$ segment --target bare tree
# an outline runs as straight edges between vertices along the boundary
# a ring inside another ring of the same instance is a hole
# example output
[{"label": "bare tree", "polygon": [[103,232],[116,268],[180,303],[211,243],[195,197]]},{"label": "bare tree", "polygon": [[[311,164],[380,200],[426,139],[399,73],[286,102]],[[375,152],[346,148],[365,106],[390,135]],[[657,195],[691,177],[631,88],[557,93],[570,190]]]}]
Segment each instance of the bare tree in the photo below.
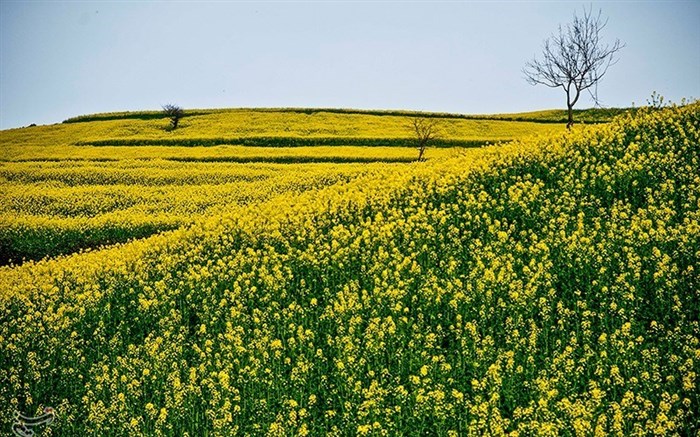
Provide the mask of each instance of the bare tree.
[{"label": "bare tree", "polygon": [[174,104],[167,104],[162,106],[163,112],[166,116],[170,118],[170,128],[173,130],[177,128],[180,120],[184,115],[184,109]]},{"label": "bare tree", "polygon": [[604,44],[601,40],[601,33],[607,23],[607,19],[603,20],[600,9],[596,16],[591,11],[584,8],[583,17],[579,17],[574,13],[573,23],[569,23],[563,28],[560,24],[558,35],[552,35],[544,43],[542,60],[535,58],[527,63],[523,71],[528,82],[532,85],[542,84],[552,88],[562,87],[566,93],[568,116],[567,129],[573,125],[573,108],[584,90],[588,90],[596,105],[600,105],[597,94],[597,85],[606,73],[609,67],[617,62],[615,54],[625,46],[617,38],[612,45]]},{"label": "bare tree", "polygon": [[437,138],[439,134],[437,120],[433,118],[424,118],[416,117],[411,120],[410,128],[417,140],[419,153],[418,160],[422,162],[427,146]]}]

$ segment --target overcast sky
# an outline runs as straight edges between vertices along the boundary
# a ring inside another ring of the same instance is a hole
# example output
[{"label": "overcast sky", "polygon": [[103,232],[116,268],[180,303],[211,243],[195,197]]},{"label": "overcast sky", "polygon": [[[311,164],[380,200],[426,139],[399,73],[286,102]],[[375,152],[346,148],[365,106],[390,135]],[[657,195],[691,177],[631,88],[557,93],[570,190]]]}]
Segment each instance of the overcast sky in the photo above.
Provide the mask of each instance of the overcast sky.
[{"label": "overcast sky", "polygon": [[[0,0],[0,128],[60,122],[66,118],[88,113],[159,108],[169,102],[188,108],[236,107],[330,107],[380,109],[408,109],[468,113],[511,112],[563,107],[564,92],[525,83],[521,69],[526,61],[540,52],[543,40],[590,2],[270,2],[20,1]],[[612,67],[598,89],[605,106],[643,105],[654,90],[675,102],[684,97],[700,97],[700,1],[695,1],[593,2],[610,19],[603,37],[611,42],[617,37],[627,44],[617,65]],[[591,106],[590,98],[581,100],[579,107]]]}]

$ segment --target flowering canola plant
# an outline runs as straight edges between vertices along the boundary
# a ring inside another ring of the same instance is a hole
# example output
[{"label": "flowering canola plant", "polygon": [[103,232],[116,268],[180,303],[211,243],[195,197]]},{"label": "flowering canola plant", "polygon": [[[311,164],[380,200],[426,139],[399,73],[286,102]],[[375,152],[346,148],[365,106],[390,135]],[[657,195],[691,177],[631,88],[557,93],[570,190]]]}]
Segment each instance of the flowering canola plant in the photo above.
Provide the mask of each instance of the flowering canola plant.
[{"label": "flowering canola plant", "polygon": [[700,303],[698,265],[700,242],[700,105],[696,103],[617,119],[610,124],[482,150],[475,154],[392,167],[379,166],[333,185],[222,212],[188,227],[115,247],[0,270],[0,429],[8,429],[12,410],[33,411],[52,404],[59,416],[51,428],[52,435],[355,435],[437,434],[442,435],[695,435],[700,429]]}]

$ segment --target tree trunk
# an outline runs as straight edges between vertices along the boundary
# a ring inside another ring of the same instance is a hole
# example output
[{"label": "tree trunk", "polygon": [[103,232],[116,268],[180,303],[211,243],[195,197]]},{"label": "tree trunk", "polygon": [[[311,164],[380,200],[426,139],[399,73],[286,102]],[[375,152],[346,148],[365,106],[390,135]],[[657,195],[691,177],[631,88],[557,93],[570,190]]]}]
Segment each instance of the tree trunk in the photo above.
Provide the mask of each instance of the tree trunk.
[{"label": "tree trunk", "polygon": [[425,143],[421,143],[421,144],[419,147],[419,152],[418,161],[422,161],[423,159],[424,152],[426,147],[426,145]]},{"label": "tree trunk", "polygon": [[573,118],[573,106],[571,105],[567,105],[568,107],[568,112],[567,129],[571,129],[574,123]]}]

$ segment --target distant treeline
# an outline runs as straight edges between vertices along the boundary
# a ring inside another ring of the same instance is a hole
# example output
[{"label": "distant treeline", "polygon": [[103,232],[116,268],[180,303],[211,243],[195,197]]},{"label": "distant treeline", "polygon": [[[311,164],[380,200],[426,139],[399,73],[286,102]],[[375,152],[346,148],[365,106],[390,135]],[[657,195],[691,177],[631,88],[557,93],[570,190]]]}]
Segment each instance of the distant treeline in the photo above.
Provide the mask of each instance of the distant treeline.
[{"label": "distant treeline", "polygon": [[[438,112],[426,112],[402,110],[371,110],[328,108],[233,108],[231,109],[212,109],[185,111],[185,117],[239,111],[300,113],[309,115],[319,113],[353,114],[383,116],[418,117],[456,119],[517,121],[540,123],[567,123],[567,115],[565,110],[550,110],[520,113],[476,115]],[[134,111],[132,112],[119,112],[84,115],[70,118],[63,121],[63,123],[72,123],[129,119],[149,120],[166,118],[162,111]],[[628,112],[635,112],[637,108],[592,108],[586,109],[574,110],[574,117],[577,122],[590,123],[603,123],[611,121],[613,117]]]},{"label": "distant treeline", "polygon": [[[412,147],[416,146],[416,140],[411,138],[361,138],[351,137],[347,138],[339,137],[239,137],[237,138],[192,138],[170,139],[107,139],[76,142],[78,146],[171,146],[188,147],[207,147],[225,145],[231,145],[255,147],[292,147],[337,146],[386,147]],[[431,143],[431,147],[481,147],[494,141],[479,140],[436,139]],[[507,138],[502,141],[509,141]]]}]

